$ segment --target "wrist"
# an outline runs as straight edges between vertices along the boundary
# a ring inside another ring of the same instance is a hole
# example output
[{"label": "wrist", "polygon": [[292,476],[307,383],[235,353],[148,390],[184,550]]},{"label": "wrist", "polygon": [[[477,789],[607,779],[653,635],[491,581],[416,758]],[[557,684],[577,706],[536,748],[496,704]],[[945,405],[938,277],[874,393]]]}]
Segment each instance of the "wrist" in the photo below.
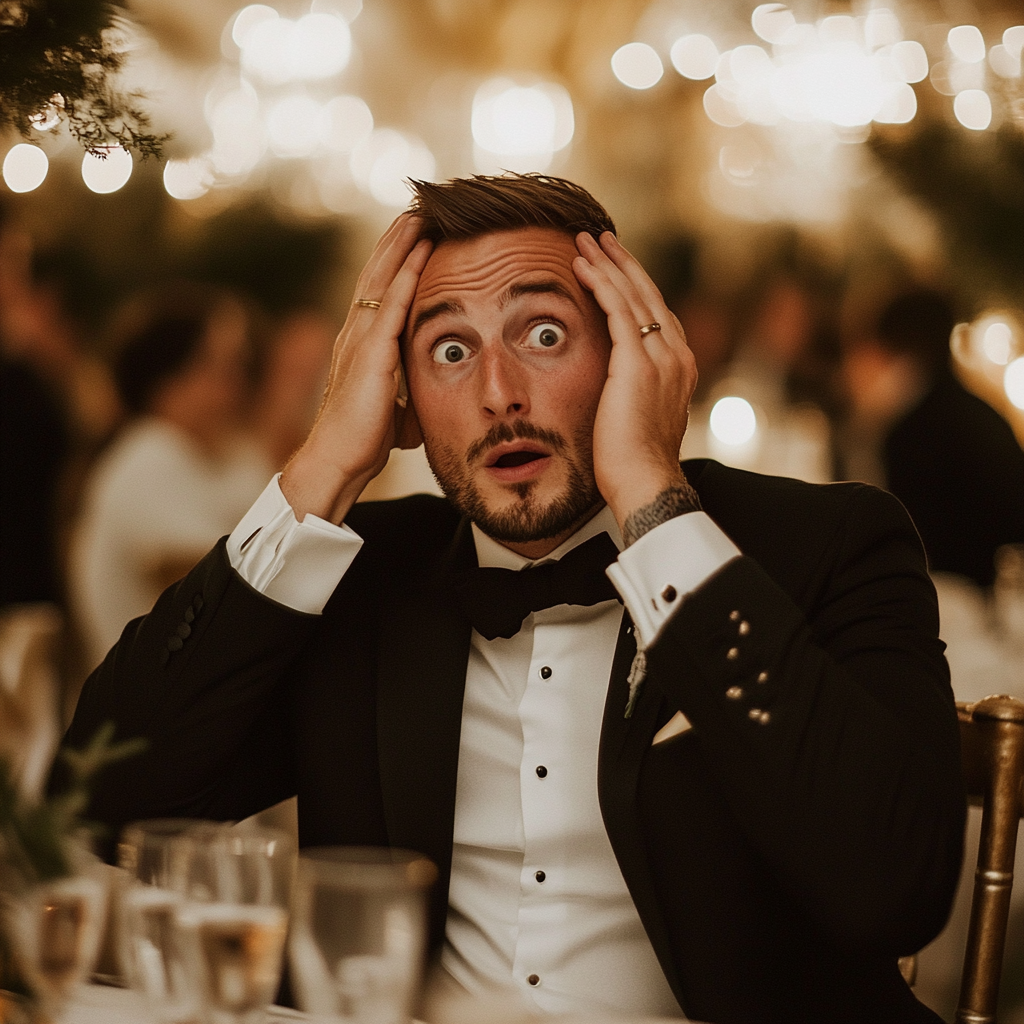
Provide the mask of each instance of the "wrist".
[{"label": "wrist", "polygon": [[656,484],[650,484],[632,491],[628,502],[609,503],[620,527],[625,545],[630,546],[652,529],[678,516],[701,510],[699,497],[678,466],[675,473],[664,477]]},{"label": "wrist", "polygon": [[301,522],[306,514],[312,514],[323,520],[340,525],[374,474],[370,473],[359,475],[345,472],[335,460],[319,452],[307,442],[287,463],[280,478],[281,491],[291,507],[297,520]]}]

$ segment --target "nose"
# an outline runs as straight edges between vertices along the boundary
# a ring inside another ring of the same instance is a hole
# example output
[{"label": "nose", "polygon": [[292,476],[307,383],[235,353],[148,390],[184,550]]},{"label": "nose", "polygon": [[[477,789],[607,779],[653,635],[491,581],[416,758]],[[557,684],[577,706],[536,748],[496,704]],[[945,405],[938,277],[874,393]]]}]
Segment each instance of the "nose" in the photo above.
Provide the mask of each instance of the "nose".
[{"label": "nose", "polygon": [[496,418],[523,416],[529,413],[529,392],[525,369],[503,344],[484,345],[479,358],[482,380],[481,404],[485,413]]}]

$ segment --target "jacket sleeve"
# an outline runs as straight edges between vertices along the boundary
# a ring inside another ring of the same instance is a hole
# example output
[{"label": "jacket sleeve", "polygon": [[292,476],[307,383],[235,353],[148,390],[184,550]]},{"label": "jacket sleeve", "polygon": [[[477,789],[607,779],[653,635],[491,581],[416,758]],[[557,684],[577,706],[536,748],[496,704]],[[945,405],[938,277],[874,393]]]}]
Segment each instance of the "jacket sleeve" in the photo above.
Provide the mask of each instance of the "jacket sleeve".
[{"label": "jacket sleeve", "polygon": [[229,566],[223,539],[186,577],[163,593],[149,615],[131,622],[107,657],[86,682],[65,741],[71,747],[82,747],[105,721],[115,723],[117,739],[143,737],[148,745],[142,754],[109,766],[98,779],[87,815],[105,825],[112,836],[129,820],[175,816],[240,819],[291,794],[286,734],[289,726],[286,701],[281,698],[289,668],[317,628],[321,617],[293,611],[257,593]]},{"label": "jacket sleeve", "polygon": [[793,899],[828,931],[849,943],[905,953],[925,945],[944,924],[959,875],[965,809],[955,708],[938,628],[937,605],[918,537],[902,506],[883,491],[857,487],[828,547],[798,553],[821,566],[803,593],[790,594],[749,555],[730,562],[684,601],[647,653],[648,681],[693,723],[695,739],[737,822]]}]

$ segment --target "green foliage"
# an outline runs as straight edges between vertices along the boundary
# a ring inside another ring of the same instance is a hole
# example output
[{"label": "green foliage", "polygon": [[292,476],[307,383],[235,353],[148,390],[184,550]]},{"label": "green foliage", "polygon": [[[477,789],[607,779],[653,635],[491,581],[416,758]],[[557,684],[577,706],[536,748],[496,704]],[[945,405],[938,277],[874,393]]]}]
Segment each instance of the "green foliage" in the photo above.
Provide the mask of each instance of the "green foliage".
[{"label": "green foliage", "polygon": [[101,727],[83,751],[65,750],[60,753],[68,768],[69,784],[65,791],[34,804],[27,803],[22,799],[7,763],[0,761],[0,881],[4,887],[24,887],[70,875],[74,869],[71,859],[73,852],[72,840],[88,827],[80,818],[88,802],[89,787],[94,777],[107,765],[140,752],[146,743],[140,739],[111,744],[114,728],[111,722]]},{"label": "green foliage", "polygon": [[66,124],[72,136],[90,152],[104,153],[101,148],[115,143],[138,152],[143,158],[159,155],[166,137],[150,133],[150,120],[140,106],[141,94],[119,92],[112,80],[125,59],[117,44],[123,25],[123,3],[100,0],[0,0],[0,129],[12,128],[28,139],[34,134],[33,120],[54,113]]}]

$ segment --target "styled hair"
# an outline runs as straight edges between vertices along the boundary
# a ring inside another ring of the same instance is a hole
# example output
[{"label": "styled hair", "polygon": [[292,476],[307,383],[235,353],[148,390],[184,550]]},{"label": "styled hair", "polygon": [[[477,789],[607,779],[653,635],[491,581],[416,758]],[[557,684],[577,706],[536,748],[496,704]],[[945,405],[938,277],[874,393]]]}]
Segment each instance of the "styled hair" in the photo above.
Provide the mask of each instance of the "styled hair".
[{"label": "styled hair", "polygon": [[211,318],[228,300],[227,294],[216,288],[189,282],[178,282],[135,299],[121,314],[114,329],[116,354],[113,361],[114,382],[125,407],[133,415],[147,412],[162,385],[182,372],[203,347]]},{"label": "styled hair", "polygon": [[582,187],[562,178],[537,173],[519,174],[507,173],[502,175],[476,175],[466,178],[455,178],[443,183],[411,180],[414,197],[410,210],[422,219],[424,224],[421,236],[428,238],[436,244],[446,240],[465,240],[494,232],[529,227],[555,228],[572,236],[585,231],[597,238],[604,231],[616,232],[614,223],[604,208]]}]

